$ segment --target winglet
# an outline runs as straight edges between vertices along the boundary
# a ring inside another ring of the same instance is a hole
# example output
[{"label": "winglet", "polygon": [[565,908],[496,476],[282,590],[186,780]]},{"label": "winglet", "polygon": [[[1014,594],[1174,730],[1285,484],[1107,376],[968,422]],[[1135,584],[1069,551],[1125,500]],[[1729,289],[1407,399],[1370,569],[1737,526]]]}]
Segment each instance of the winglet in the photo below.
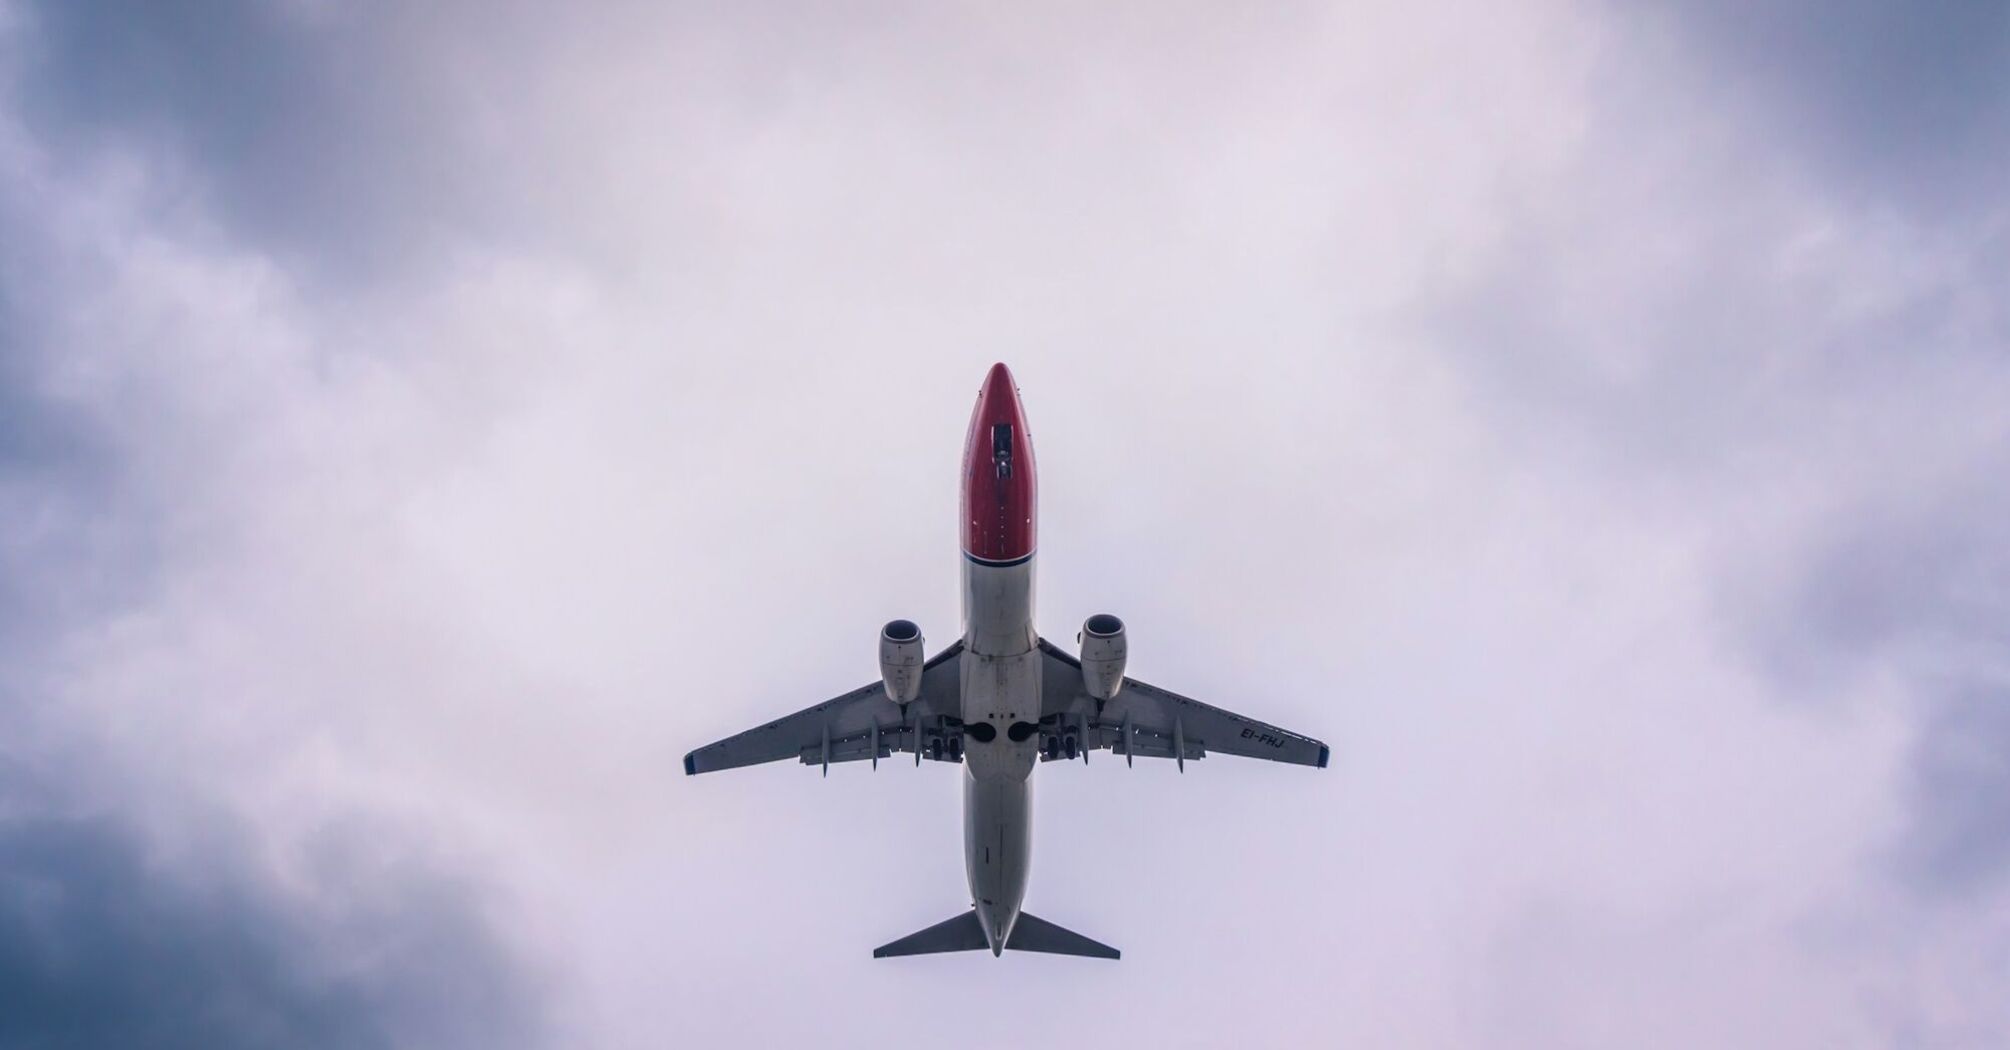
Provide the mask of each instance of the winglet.
[{"label": "winglet", "polygon": [[1327,768],[1330,755],[1330,747],[1322,744],[1317,762],[1317,768]]},{"label": "winglet", "polygon": [[685,754],[683,761],[683,767],[686,775],[695,775],[697,771],[695,765],[695,752]]}]

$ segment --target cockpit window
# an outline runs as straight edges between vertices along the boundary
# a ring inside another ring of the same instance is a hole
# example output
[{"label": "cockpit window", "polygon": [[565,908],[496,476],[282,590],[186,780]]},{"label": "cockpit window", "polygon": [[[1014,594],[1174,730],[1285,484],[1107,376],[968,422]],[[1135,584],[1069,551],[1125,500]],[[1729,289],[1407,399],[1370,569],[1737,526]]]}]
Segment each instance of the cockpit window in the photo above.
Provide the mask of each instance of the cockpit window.
[{"label": "cockpit window", "polygon": [[998,478],[1010,478],[1012,473],[1012,426],[1008,424],[995,424],[991,429],[993,459]]}]

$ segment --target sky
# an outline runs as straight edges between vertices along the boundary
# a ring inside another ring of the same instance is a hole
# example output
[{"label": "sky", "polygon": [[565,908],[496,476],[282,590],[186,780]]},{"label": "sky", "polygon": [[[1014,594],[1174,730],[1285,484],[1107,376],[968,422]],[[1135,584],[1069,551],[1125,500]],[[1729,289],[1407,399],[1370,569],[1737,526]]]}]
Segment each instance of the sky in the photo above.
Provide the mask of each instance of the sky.
[{"label": "sky", "polygon": [[[0,2],[0,1047],[646,1047],[711,1044],[1524,1047],[1998,1047],[2010,1039],[2010,228],[2010,7],[1962,2],[1192,4],[122,2]],[[1017,374],[1043,471],[1039,628],[1063,644],[1091,612],[1127,620],[1135,676],[1329,742],[1324,772],[1219,758],[1176,770],[1100,760],[1039,772],[1030,911],[1125,950],[1122,962],[984,955],[872,961],[869,950],[966,907],[955,769],[769,766],[686,779],[685,751],[873,680],[877,625],[911,617],[937,647],[957,636],[956,458],[974,391],[997,359]]]}]

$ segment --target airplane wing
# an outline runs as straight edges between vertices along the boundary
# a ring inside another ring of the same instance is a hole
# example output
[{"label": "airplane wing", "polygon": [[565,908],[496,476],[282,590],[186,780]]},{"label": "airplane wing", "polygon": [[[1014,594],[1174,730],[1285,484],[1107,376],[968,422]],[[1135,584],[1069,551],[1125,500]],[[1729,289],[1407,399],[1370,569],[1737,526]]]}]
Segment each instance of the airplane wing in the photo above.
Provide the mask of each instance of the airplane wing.
[{"label": "airplane wing", "polygon": [[1087,750],[1106,749],[1131,757],[1173,758],[1179,763],[1217,753],[1325,768],[1331,750],[1321,742],[1126,677],[1116,696],[1100,706],[1084,691],[1080,661],[1042,638],[1037,645],[1042,655],[1042,717],[1051,732],[1074,733]]},{"label": "airplane wing", "polygon": [[945,746],[955,741],[954,751],[960,758],[960,659],[964,646],[960,639],[924,663],[922,692],[905,713],[887,697],[878,680],[830,700],[690,752],[684,759],[685,773],[694,774],[793,758],[807,764],[823,766],[827,774],[829,763],[867,759],[874,761],[899,751],[939,760],[945,759]]}]

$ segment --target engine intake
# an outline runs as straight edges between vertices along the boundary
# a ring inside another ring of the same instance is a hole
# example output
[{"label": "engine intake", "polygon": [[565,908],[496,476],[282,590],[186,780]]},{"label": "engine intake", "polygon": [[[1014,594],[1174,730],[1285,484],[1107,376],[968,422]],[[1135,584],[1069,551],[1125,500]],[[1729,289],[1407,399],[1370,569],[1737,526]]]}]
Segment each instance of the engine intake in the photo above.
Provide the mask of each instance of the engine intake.
[{"label": "engine intake", "polygon": [[887,623],[882,630],[879,642],[879,659],[886,696],[895,703],[904,706],[918,698],[922,688],[924,660],[924,641],[920,628],[911,621],[897,619]]},{"label": "engine intake", "polygon": [[1122,685],[1127,656],[1127,643],[1124,624],[1118,617],[1108,614],[1095,614],[1086,619],[1078,638],[1085,691],[1099,702],[1108,701],[1116,696]]}]

